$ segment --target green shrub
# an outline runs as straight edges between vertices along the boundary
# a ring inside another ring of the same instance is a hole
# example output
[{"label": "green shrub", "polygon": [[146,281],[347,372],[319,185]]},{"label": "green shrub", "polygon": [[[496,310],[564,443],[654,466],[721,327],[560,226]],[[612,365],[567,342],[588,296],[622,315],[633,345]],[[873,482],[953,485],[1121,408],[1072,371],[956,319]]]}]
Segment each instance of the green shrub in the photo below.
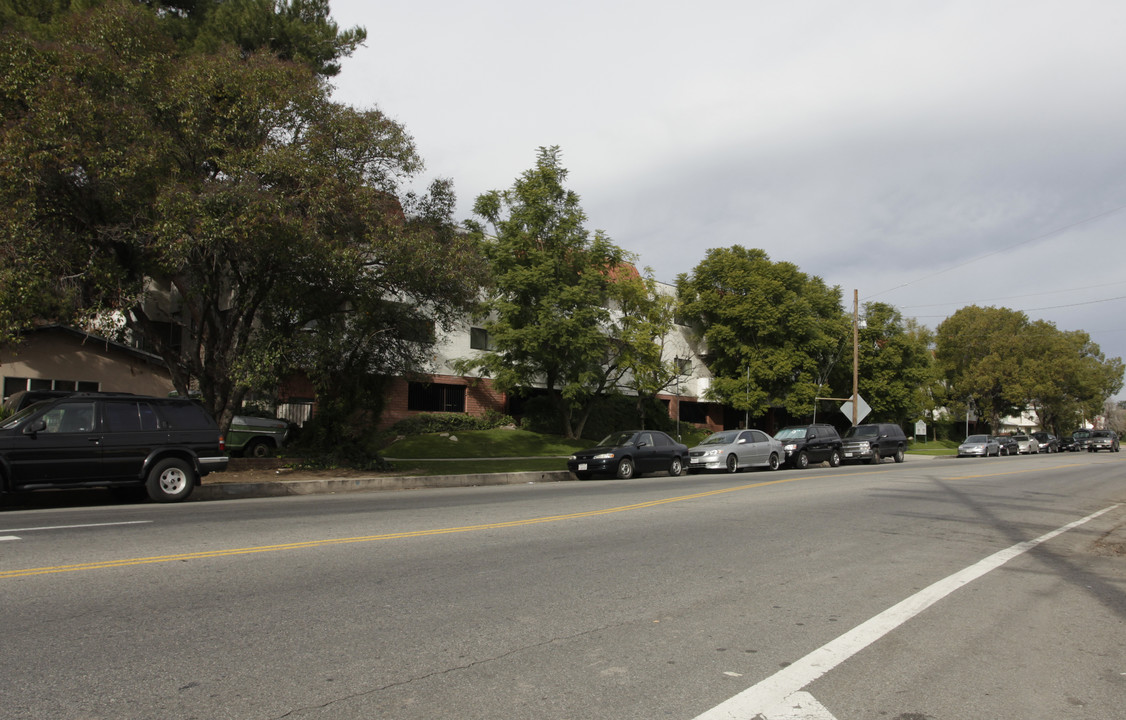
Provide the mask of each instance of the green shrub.
[{"label": "green shrub", "polygon": [[458,413],[425,413],[402,419],[389,428],[389,434],[394,436],[405,435],[414,435],[439,432],[453,432],[471,430],[488,430],[516,424],[512,418],[489,409],[484,415],[479,417]]},{"label": "green shrub", "polygon": [[[632,396],[610,395],[596,400],[581,434],[582,438],[597,441],[613,432],[641,428],[642,422],[638,408],[638,399]],[[534,432],[553,435],[564,435],[562,419],[556,407],[548,396],[538,396],[530,399],[524,404],[524,413],[521,423],[522,428]],[[676,422],[669,417],[667,407],[654,397],[643,401],[645,412],[644,427],[674,433]]]}]

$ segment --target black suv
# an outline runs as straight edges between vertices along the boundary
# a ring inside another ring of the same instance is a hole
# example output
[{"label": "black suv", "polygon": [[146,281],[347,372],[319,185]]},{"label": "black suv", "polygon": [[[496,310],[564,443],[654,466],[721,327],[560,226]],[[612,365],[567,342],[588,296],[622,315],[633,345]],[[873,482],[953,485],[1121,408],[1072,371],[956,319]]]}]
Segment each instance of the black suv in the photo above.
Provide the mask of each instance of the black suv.
[{"label": "black suv", "polygon": [[825,424],[813,424],[809,425],[784,427],[774,437],[782,442],[785,455],[785,464],[789,466],[804,469],[811,463],[820,463],[826,461],[833,467],[839,466],[842,458],[842,441],[837,431],[833,426]]},{"label": "black suv", "polygon": [[55,488],[116,487],[143,486],[153,501],[168,502],[185,500],[206,473],[225,470],[229,458],[224,454],[217,424],[199,404],[186,399],[148,397],[121,393],[77,393],[32,404],[0,423],[0,491],[22,491]]},{"label": "black suv", "polygon": [[844,461],[849,462],[867,461],[872,464],[880,464],[884,458],[891,457],[898,463],[904,462],[907,439],[901,428],[894,423],[873,423],[857,425],[851,428],[844,434],[842,450]]}]

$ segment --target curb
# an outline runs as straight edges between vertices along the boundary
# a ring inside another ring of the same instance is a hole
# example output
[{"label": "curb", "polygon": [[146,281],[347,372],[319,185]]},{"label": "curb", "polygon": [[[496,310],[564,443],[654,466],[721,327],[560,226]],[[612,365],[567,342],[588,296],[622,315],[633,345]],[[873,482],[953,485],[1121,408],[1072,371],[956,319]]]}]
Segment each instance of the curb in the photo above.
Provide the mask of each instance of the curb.
[{"label": "curb", "polygon": [[256,498],[369,491],[386,491],[434,488],[468,487],[568,481],[573,479],[568,471],[541,471],[543,472],[487,473],[460,475],[379,477],[367,478],[333,478],[314,480],[281,480],[273,482],[243,483],[209,483],[196,487],[188,501],[202,501],[247,498]]}]

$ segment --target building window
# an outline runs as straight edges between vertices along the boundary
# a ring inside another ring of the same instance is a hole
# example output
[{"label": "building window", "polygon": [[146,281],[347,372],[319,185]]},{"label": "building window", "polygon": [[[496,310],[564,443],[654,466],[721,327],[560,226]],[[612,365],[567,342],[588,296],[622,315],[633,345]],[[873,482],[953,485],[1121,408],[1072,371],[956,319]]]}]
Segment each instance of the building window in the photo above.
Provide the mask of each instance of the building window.
[{"label": "building window", "polygon": [[462,385],[454,385],[435,383],[431,384],[411,382],[408,388],[408,410],[414,411],[437,412],[465,412],[465,403],[466,387]]},{"label": "building window", "polygon": [[98,382],[66,380],[54,380],[48,379],[12,377],[3,377],[3,384],[2,397],[6,399],[14,393],[29,390],[54,390],[74,392],[96,392],[100,390]]},{"label": "building window", "polygon": [[492,341],[492,339],[484,328],[474,327],[470,327],[470,348],[480,350],[495,350],[495,346]]}]

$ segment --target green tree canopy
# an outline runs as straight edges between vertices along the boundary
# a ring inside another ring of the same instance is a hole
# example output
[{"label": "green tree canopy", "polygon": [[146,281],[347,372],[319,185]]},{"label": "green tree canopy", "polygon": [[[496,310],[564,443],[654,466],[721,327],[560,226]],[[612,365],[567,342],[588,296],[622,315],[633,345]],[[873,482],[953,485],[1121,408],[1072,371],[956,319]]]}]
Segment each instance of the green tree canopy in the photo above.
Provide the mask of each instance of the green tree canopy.
[{"label": "green tree canopy", "polygon": [[[275,384],[281,371],[333,357],[338,367],[346,358],[369,370],[400,374],[416,367],[433,337],[429,325],[446,326],[473,301],[482,272],[471,243],[453,228],[451,191],[445,182],[418,199],[401,195],[399,186],[423,165],[406,130],[376,110],[361,112],[329,101],[326,82],[305,66],[227,46],[211,54],[181,53],[150,10],[130,3],[103,2],[93,10],[60,17],[57,38],[49,43],[19,32],[0,35],[0,331],[11,334],[41,318],[79,324],[120,317],[126,331],[146,337],[167,362],[178,391],[196,389],[224,427],[249,389]],[[171,343],[159,323],[171,319],[190,328],[190,340],[183,348]]]},{"label": "green tree canopy", "polygon": [[474,211],[487,225],[474,220],[466,224],[485,250],[493,275],[491,292],[479,311],[490,318],[485,323],[496,349],[459,364],[462,372],[476,371],[493,378],[501,391],[518,391],[536,386],[545,387],[557,405],[567,437],[580,437],[593,400],[602,393],[613,391],[628,367],[634,342],[646,333],[634,333],[637,324],[611,309],[627,301],[635,309],[647,301],[630,257],[601,232],[588,233],[578,194],[566,188],[559,147],[540,147],[535,167],[524,172],[509,190],[488,192],[477,199]]},{"label": "green tree canopy", "polygon": [[1041,321],[1031,322],[1023,312],[1002,308],[969,306],[959,310],[938,326],[936,333],[936,359],[945,379],[952,400],[970,400],[988,419],[994,431],[999,430],[1001,418],[1030,409],[1036,410],[1042,426],[1057,432],[1073,429],[1080,420],[1093,418],[1099,413],[1105,400],[1122,388],[1123,364],[1120,358],[1107,359],[1084,332],[1060,332],[1053,324]]},{"label": "green tree canopy", "polygon": [[865,303],[863,310],[866,327],[858,331],[858,392],[873,410],[869,420],[891,422],[901,425],[924,417],[924,412],[935,407],[933,394],[938,378],[931,349],[933,334],[913,320],[905,320],[899,310],[890,305],[882,303]]},{"label": "green tree canopy", "polygon": [[[224,44],[232,44],[245,54],[265,52],[284,60],[302,63],[321,76],[334,76],[340,72],[339,60],[352,54],[366,39],[366,30],[359,27],[341,30],[331,18],[328,0],[139,0],[136,4],[150,9],[164,34],[176,40],[181,49],[213,54]],[[121,0],[0,0],[0,28],[20,31],[40,37],[51,37],[66,28],[72,15]]]},{"label": "green tree canopy", "polygon": [[706,344],[706,361],[714,376],[710,390],[711,398],[753,415],[761,415],[772,407],[783,407],[795,415],[810,415],[822,381],[849,332],[849,321],[841,309],[841,293],[838,287],[828,287],[820,277],[806,275],[790,262],[772,262],[764,251],[736,246],[725,249],[712,249],[690,274],[678,276],[678,290],[682,318],[699,332]]}]

